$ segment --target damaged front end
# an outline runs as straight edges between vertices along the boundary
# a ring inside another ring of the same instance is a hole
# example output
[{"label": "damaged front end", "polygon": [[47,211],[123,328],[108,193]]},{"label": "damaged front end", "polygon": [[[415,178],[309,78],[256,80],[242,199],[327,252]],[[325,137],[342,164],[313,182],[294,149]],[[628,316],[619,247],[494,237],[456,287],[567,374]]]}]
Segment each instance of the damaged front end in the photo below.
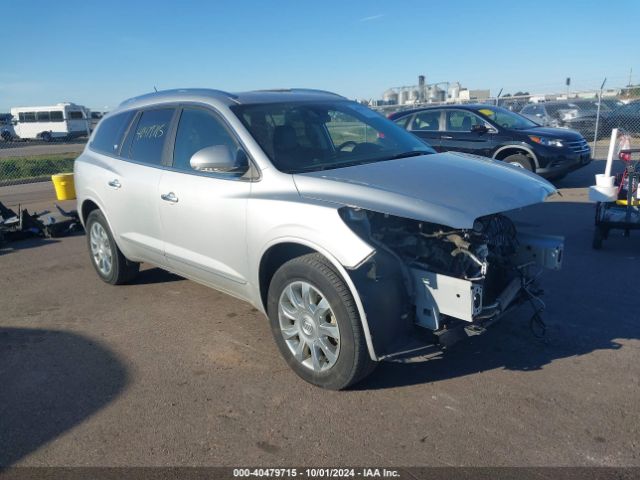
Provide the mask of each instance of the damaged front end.
[{"label": "damaged front end", "polygon": [[478,218],[470,229],[459,229],[345,206],[339,211],[343,221],[364,240],[376,248],[375,253],[350,274],[358,290],[365,310],[374,348],[379,359],[392,358],[419,349],[423,345],[435,342],[445,346],[453,343],[461,336],[476,335],[520,303],[529,301],[536,306],[534,315],[539,314],[541,290],[535,282],[543,269],[560,269],[562,261],[564,244],[563,237],[527,234],[518,231],[510,217],[499,213]]}]

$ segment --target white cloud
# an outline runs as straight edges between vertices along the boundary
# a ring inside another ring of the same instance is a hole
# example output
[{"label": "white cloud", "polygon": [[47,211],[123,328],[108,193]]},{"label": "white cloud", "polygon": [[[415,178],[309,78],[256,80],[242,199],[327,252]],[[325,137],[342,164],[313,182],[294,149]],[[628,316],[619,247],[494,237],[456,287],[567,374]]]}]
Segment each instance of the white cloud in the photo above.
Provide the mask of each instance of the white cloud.
[{"label": "white cloud", "polygon": [[364,17],[359,19],[358,21],[361,22],[366,22],[374,20],[381,18],[385,16],[384,14],[376,14],[378,15],[373,15]]}]

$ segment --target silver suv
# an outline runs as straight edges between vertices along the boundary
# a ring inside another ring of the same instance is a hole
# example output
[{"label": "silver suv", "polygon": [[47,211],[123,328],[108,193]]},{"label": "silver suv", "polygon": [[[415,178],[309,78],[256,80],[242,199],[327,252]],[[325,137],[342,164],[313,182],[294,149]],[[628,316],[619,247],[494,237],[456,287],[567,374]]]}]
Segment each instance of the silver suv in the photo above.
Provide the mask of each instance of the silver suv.
[{"label": "silver suv", "polygon": [[540,268],[560,268],[563,238],[518,233],[512,220],[501,212],[541,202],[556,191],[550,183],[524,170],[479,157],[455,153],[436,153],[425,143],[368,108],[328,92],[295,89],[232,94],[214,90],[190,89],[159,92],[127,100],[102,119],[74,167],[79,210],[86,229],[91,260],[100,278],[110,284],[126,284],[136,276],[141,262],[148,262],[247,301],[268,316],[275,340],[288,365],[304,380],[326,388],[342,389],[364,378],[380,360],[397,358],[443,339],[449,331],[479,332],[520,301],[536,299],[535,279]]}]

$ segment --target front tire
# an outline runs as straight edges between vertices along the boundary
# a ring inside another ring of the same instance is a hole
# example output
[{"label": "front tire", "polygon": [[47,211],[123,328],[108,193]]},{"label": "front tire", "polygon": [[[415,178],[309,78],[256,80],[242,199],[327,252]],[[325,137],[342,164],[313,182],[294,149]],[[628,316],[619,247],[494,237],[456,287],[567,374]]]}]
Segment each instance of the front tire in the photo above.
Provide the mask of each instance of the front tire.
[{"label": "front tire", "polygon": [[280,267],[273,277],[269,287],[267,309],[273,335],[281,354],[292,369],[304,380],[314,385],[333,390],[341,390],[360,381],[374,370],[376,363],[370,359],[359,315],[352,296],[346,284],[325,258],[319,254],[309,254],[291,260]]},{"label": "front tire", "polygon": [[532,161],[526,155],[520,154],[513,154],[503,159],[504,162],[518,167],[523,168],[529,171],[533,171]]},{"label": "front tire", "polygon": [[92,264],[101,279],[107,283],[114,285],[124,284],[130,282],[138,274],[140,265],[139,263],[130,261],[126,259],[116,244],[105,217],[100,210],[93,210],[89,215],[86,222],[87,240],[89,250]]}]

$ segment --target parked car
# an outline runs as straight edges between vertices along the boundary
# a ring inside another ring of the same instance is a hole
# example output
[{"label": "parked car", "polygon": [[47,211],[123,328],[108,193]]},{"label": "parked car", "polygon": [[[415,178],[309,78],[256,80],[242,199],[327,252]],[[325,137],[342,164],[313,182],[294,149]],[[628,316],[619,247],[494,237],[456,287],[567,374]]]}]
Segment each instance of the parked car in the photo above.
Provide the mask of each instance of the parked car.
[{"label": "parked car", "polygon": [[92,111],[90,112],[89,123],[89,129],[91,133],[105,114],[105,112],[96,111]]},{"label": "parked car", "polygon": [[613,110],[603,113],[601,117],[602,127],[601,133],[604,135],[610,135],[612,128],[619,128],[630,134],[640,134],[640,101],[635,101],[627,104],[624,104]]},{"label": "parked car", "polygon": [[14,138],[15,134],[14,127],[13,129],[12,115],[8,113],[0,114],[0,138],[5,141],[9,142]]},{"label": "parked car", "polygon": [[[562,238],[520,232],[503,212],[543,201],[556,190],[544,179],[508,164],[457,153],[437,154],[420,140],[368,108],[332,93],[296,89],[232,94],[213,90],[189,89],[154,93],[128,100],[101,120],[74,168],[79,213],[86,228],[90,259],[99,277],[109,284],[126,284],[138,274],[140,262],[148,262],[243,299],[268,316],[275,341],[287,363],[302,379],[325,388],[342,389],[366,377],[379,360],[392,359],[465,327],[476,334],[520,302],[538,294],[534,281],[542,268],[560,268],[563,249]],[[189,329],[189,318],[175,318]]]},{"label": "parked car", "polygon": [[437,151],[460,151],[500,160],[536,173],[547,178],[559,178],[589,163],[591,159],[591,151],[586,141],[580,134],[564,129],[543,127],[518,114],[501,107],[485,105],[450,105],[415,109],[391,114],[389,119],[423,139]]},{"label": "parked car", "polygon": [[[554,101],[527,105],[519,112],[524,116],[537,123],[543,126],[547,126],[572,129],[577,131],[587,139],[593,140],[595,132],[596,123],[596,119],[598,112],[598,100],[576,99],[569,101]],[[600,112],[601,118],[621,103],[614,99],[603,99],[600,104]],[[599,123],[599,129],[604,126]]]}]

